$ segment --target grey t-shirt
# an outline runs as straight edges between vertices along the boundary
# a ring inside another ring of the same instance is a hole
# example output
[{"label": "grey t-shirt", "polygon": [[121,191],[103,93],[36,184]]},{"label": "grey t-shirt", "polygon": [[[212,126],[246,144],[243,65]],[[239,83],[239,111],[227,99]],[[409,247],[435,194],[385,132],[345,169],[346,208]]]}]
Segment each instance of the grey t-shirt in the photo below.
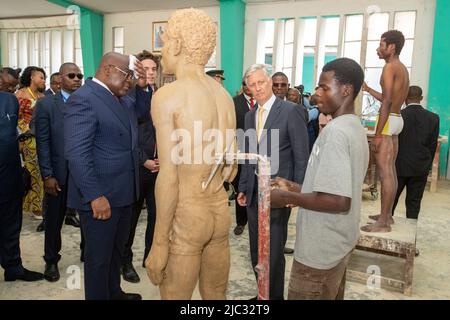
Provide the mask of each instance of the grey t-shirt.
[{"label": "grey t-shirt", "polygon": [[302,189],[302,193],[320,192],[343,196],[351,198],[351,206],[349,211],[336,214],[313,211],[300,208],[298,212],[295,251],[295,260],[312,268],[327,270],[336,266],[356,245],[359,235],[359,228],[362,191],[362,187],[368,165],[369,153],[367,138],[364,129],[356,115],[342,115],[329,122],[317,139],[313,147],[309,160]]}]

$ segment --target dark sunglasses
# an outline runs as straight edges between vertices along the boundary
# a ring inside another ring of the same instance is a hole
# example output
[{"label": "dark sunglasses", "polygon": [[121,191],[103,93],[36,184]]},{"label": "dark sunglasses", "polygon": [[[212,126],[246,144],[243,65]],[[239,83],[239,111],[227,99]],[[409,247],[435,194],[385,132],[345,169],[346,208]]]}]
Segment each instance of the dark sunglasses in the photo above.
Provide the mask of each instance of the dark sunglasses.
[{"label": "dark sunglasses", "polygon": [[80,73],[76,74],[77,73],[69,73],[64,75],[66,76],[70,79],[74,79],[76,76],[79,80],[83,79],[84,75]]}]

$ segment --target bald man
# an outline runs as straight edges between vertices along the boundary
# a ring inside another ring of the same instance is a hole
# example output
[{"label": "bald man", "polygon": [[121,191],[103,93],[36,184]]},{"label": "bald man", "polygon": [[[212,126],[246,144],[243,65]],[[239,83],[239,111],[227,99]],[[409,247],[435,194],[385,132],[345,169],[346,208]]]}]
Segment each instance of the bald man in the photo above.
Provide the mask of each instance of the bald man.
[{"label": "bald man", "polygon": [[[121,258],[129,232],[132,207],[139,189],[139,170],[137,144],[137,117],[149,116],[148,99],[142,98],[141,91],[137,90],[135,103],[127,94],[133,77],[133,71],[129,69],[129,56],[109,52],[102,58],[100,66],[92,80],[87,80],[83,86],[71,95],[64,113],[64,133],[65,155],[69,165],[68,206],[78,210],[85,239],[85,260],[84,269],[85,295],[86,299],[106,300],[110,299],[127,300],[141,300],[141,295],[122,292],[120,285],[120,274]],[[137,61],[135,67],[139,76],[138,86],[145,87],[145,75],[141,62]]]}]

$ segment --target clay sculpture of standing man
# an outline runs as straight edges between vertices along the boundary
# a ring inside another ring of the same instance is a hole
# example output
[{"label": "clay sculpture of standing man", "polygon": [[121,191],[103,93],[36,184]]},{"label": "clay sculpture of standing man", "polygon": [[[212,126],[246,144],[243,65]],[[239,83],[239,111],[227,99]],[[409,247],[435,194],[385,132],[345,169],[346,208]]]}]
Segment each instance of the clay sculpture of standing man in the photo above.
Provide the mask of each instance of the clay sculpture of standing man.
[{"label": "clay sculpture of standing man", "polygon": [[223,187],[223,181],[233,181],[236,169],[236,165],[221,165],[205,190],[202,187],[202,182],[206,181],[215,167],[215,154],[222,153],[227,149],[227,143],[222,141],[226,131],[233,133],[236,125],[233,101],[230,96],[220,84],[205,74],[204,67],[212,53],[216,43],[215,25],[203,11],[192,9],[177,10],[171,17],[166,30],[163,35],[162,66],[165,73],[175,73],[177,80],[159,89],[155,94],[152,101],[151,113],[156,131],[160,169],[156,184],[157,217],[152,248],[146,262],[147,272],[152,283],[160,286],[161,299],[190,299],[198,281],[202,299],[225,299],[230,263],[230,255],[228,235],[231,221],[228,205],[228,197]]}]

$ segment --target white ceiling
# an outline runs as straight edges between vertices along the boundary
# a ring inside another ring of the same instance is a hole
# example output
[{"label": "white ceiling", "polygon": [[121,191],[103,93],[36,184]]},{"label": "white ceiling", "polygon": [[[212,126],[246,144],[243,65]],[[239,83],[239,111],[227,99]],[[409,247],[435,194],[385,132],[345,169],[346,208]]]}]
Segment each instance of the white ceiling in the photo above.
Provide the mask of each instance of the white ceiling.
[{"label": "white ceiling", "polygon": [[66,13],[65,9],[61,7],[48,2],[44,0],[0,0],[0,19],[4,18],[15,17],[42,16],[62,15]]},{"label": "white ceiling", "polygon": [[133,11],[143,11],[173,9],[192,7],[202,7],[215,6],[219,5],[219,0],[145,0],[125,0],[127,1],[119,0],[74,0],[73,2],[91,9],[104,13],[130,12]]},{"label": "white ceiling", "polygon": [[[138,11],[163,10],[169,10],[190,7],[202,7],[215,6],[219,5],[219,0],[124,0],[71,0],[75,3],[86,7],[101,13],[112,13]],[[66,14],[66,10],[59,6],[51,3],[45,0],[0,0],[0,19],[9,18],[48,16]],[[247,3],[254,3],[296,1],[306,1],[304,0],[247,0]]]}]

